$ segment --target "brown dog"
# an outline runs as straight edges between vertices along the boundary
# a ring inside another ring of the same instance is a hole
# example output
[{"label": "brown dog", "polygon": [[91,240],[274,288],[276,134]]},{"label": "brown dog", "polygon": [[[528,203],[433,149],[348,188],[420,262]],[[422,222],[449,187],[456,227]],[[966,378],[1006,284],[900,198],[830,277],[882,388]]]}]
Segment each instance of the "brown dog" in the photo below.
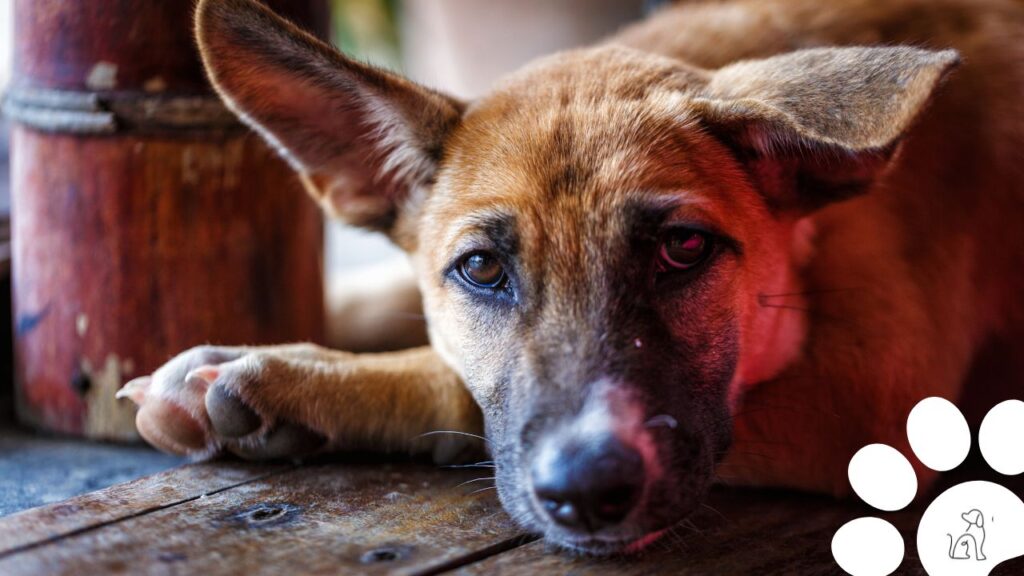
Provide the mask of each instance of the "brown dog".
[{"label": "brown dog", "polygon": [[520,523],[562,545],[597,553],[635,549],[697,507],[716,475],[738,482],[845,493],[847,460],[860,445],[878,441],[906,449],[905,418],[924,396],[996,395],[1001,363],[1024,356],[1024,113],[1024,10],[1015,2],[996,0],[783,1],[739,0],[676,5],[598,46],[548,57],[509,78],[479,102],[465,103],[349,59],[249,0],[203,0],[198,7],[197,36],[210,78],[228,105],[281,152],[329,214],[386,233],[412,256],[432,347],[370,355],[330,351],[313,346],[191,349],[124,392],[141,403],[137,427],[150,442],[171,452],[205,454],[224,449],[257,459],[320,449],[364,448],[433,453],[441,461],[456,456],[460,445],[436,430],[487,435],[502,503]]}]

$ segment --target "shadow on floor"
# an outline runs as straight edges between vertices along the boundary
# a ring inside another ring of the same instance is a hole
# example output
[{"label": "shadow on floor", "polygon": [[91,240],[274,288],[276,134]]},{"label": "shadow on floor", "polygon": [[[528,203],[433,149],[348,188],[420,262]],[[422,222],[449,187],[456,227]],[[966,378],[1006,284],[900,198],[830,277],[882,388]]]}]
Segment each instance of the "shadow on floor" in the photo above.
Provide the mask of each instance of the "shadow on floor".
[{"label": "shadow on floor", "polygon": [[171,468],[186,462],[183,458],[162,454],[144,446],[95,443],[72,439],[41,436],[0,423],[0,516],[58,501]]}]

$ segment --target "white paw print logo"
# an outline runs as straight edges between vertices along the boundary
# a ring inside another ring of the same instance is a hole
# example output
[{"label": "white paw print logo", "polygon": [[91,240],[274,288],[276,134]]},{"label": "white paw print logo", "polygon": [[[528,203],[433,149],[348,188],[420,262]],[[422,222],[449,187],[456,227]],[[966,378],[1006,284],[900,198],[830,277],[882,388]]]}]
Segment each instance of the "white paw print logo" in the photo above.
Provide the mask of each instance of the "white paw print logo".
[{"label": "white paw print logo", "polygon": [[[985,576],[1000,563],[1024,554],[1024,502],[1004,486],[985,481],[972,481],[953,486],[938,496],[923,513],[917,532],[917,551],[921,564],[930,576]],[[908,438],[914,453],[925,466],[937,471],[948,471],[961,464],[969,453],[972,434],[964,417],[952,402],[933,396],[922,401],[910,413],[907,424]],[[849,479],[854,490],[861,499],[879,510],[896,512],[910,504],[917,492],[918,482],[910,462],[894,448],[881,444],[871,444],[858,451],[849,463]],[[833,557],[842,569],[853,576],[883,576],[893,573],[903,561],[905,546],[902,537],[893,525],[880,518],[864,517],[852,520],[838,530],[832,540]],[[1024,402],[1010,399],[995,406],[985,417],[980,428],[978,440],[984,460],[996,471],[1004,475],[1024,474]]]}]

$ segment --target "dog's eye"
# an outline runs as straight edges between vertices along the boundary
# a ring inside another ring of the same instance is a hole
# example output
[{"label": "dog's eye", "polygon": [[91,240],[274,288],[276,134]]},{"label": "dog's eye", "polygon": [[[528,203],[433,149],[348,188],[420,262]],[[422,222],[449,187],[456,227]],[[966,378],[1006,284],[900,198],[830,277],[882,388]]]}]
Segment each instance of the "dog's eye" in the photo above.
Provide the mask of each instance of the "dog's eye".
[{"label": "dog's eye", "polygon": [[702,263],[712,251],[713,241],[709,234],[696,230],[688,229],[682,229],[670,232],[662,242],[659,249],[659,255],[660,267],[665,270],[688,270]]},{"label": "dog's eye", "polygon": [[458,268],[461,276],[469,283],[480,288],[495,289],[500,287],[506,282],[506,274],[498,259],[492,254],[485,252],[475,252],[463,258]]}]

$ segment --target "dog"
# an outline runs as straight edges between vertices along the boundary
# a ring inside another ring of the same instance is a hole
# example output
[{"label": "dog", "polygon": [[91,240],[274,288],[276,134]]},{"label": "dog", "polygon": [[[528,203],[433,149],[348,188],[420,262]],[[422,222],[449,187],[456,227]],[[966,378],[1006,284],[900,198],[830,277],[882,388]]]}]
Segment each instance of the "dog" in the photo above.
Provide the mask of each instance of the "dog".
[{"label": "dog", "polygon": [[975,508],[970,511],[962,514],[961,518],[968,524],[966,530],[954,541],[952,534],[947,533],[950,543],[948,555],[950,559],[966,559],[973,558],[978,561],[983,561],[987,559],[983,551],[983,547],[985,539],[984,518],[982,513]]},{"label": "dog", "polygon": [[[904,426],[911,407],[927,396],[990,398],[1019,393],[1021,377],[1009,368],[1024,352],[1024,116],[1019,112],[1024,80],[1024,6],[1009,0],[722,0],[674,4],[597,45],[543,58],[507,78],[485,97],[468,103],[347,57],[251,0],[201,0],[196,11],[196,37],[210,81],[227,106],[290,162],[313,198],[333,217],[384,233],[409,254],[414,274],[372,281],[390,285],[397,307],[422,298],[430,345],[380,353],[360,352],[359,329],[338,319],[333,329],[351,348],[343,353],[308,344],[264,347],[201,346],[183,353],[121,391],[138,403],[137,429],[154,447],[199,456],[228,451],[253,460],[355,448],[431,455],[440,462],[458,459],[487,440],[500,500],[517,523],[561,546],[596,555],[638,551],[695,510],[715,481],[846,495],[848,458],[865,443],[884,442],[910,454]],[[923,484],[936,474],[914,462]],[[363,300],[335,307],[359,311]]]}]

